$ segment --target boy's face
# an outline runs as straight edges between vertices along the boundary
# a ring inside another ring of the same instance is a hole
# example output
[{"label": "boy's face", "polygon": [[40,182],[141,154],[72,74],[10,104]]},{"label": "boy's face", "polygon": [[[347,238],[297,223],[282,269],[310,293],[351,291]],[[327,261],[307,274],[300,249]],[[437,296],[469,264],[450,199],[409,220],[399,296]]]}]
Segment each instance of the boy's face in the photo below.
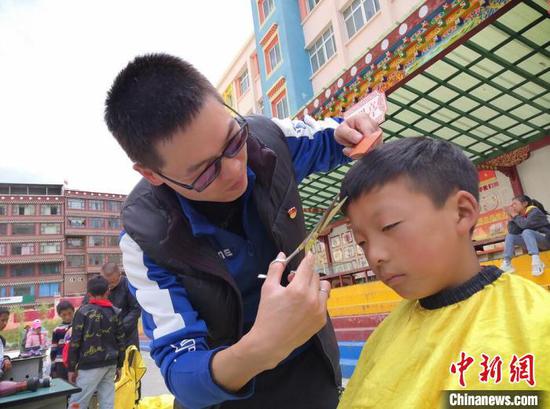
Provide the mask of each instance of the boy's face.
[{"label": "boy's face", "polygon": [[7,313],[3,313],[1,314],[0,315],[0,331],[4,329],[6,326],[8,322],[9,318],[9,314]]},{"label": "boy's face", "polygon": [[348,214],[356,241],[363,250],[371,268],[378,278],[404,298],[417,299],[431,295],[445,288],[462,283],[457,269],[464,264],[462,248],[467,251],[471,226],[476,223],[477,215],[469,215],[471,220],[464,220],[460,208],[458,196],[470,196],[473,201],[473,208],[478,208],[472,196],[465,192],[458,192],[450,196],[442,208],[436,208],[430,198],[425,194],[412,190],[406,178],[401,177],[360,197],[349,205]]},{"label": "boy's face", "polygon": [[[172,138],[156,146],[157,152],[164,161],[164,166],[160,170],[162,174],[176,181],[190,185],[218,157],[222,154],[230,139],[236,135],[240,129],[239,125],[224,106],[214,97],[207,97],[201,110],[186,128],[174,134]],[[217,202],[230,202],[239,198],[246,190],[248,181],[246,169],[247,163],[246,143],[236,156],[232,158],[224,157],[221,161],[221,171],[208,187],[201,192],[185,189],[165,179],[155,171],[145,168],[140,165],[134,165],[134,169],[138,171],[154,185],[165,183],[183,196],[191,200]]]},{"label": "boy's face", "polygon": [[74,315],[74,311],[71,309],[66,309],[60,311],[59,315],[63,323],[73,322],[72,321]]}]

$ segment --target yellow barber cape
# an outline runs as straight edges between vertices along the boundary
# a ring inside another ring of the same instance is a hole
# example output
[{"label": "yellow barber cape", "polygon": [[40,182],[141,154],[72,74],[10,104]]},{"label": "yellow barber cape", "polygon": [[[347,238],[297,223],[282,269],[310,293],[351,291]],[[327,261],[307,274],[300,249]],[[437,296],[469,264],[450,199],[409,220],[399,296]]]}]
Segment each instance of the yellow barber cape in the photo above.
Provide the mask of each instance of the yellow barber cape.
[{"label": "yellow barber cape", "polygon": [[[433,409],[442,407],[442,390],[545,390],[546,405],[550,408],[550,303],[550,293],[536,284],[512,274],[504,274],[495,281],[464,301],[434,310],[428,310],[421,307],[418,301],[404,301],[389,315],[369,338],[362,352],[356,369],[343,395],[338,409],[364,408],[405,409],[427,408]],[[529,372],[532,366],[532,381]],[[501,379],[496,383],[500,371]]]},{"label": "yellow barber cape", "polygon": [[146,369],[140,353],[136,346],[132,345],[126,349],[124,364],[121,370],[121,375],[119,380],[115,385],[115,400],[114,409],[130,409],[137,408],[139,397],[138,387],[139,387],[141,378],[145,375]]}]

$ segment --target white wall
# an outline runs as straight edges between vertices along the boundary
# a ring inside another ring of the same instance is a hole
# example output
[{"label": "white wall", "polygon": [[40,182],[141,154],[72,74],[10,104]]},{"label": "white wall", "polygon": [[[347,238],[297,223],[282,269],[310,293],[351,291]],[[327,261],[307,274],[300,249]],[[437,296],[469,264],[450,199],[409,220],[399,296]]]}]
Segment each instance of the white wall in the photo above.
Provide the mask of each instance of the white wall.
[{"label": "white wall", "polygon": [[546,209],[550,209],[550,146],[547,146],[530,153],[529,159],[517,166],[517,168],[523,188],[525,194],[539,201],[544,205]]}]

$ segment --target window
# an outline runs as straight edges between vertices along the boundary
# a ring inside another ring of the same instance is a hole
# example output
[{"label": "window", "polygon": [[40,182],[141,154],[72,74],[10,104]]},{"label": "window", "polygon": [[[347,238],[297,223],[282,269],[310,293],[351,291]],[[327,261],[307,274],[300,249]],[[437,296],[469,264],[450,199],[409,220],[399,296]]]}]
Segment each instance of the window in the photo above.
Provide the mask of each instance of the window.
[{"label": "window", "polygon": [[61,252],[61,243],[57,242],[48,242],[44,243],[40,243],[40,253],[43,254],[60,254]]},{"label": "window", "polygon": [[11,287],[11,292],[12,296],[19,296],[34,295],[34,289],[35,291],[34,285],[26,285],[28,286],[23,286]]},{"label": "window", "polygon": [[332,27],[329,27],[313,44],[308,50],[313,74],[321,68],[325,64],[328,59],[334,55],[336,50],[333,31]]},{"label": "window", "polygon": [[114,229],[119,229],[121,225],[120,223],[120,219],[116,218],[109,218],[108,221],[109,228]]},{"label": "window", "polygon": [[83,199],[68,199],[68,208],[73,209],[84,209],[85,207],[85,203]]},{"label": "window", "polygon": [[88,265],[93,266],[99,266],[104,264],[104,255],[100,254],[90,254],[88,258]]},{"label": "window", "polygon": [[7,235],[7,223],[0,223],[0,235]]},{"label": "window", "polygon": [[35,206],[33,205],[23,205],[19,204],[17,205],[13,205],[12,210],[12,214],[14,215],[23,216],[27,216],[34,215],[35,213]]},{"label": "window", "polygon": [[108,211],[113,212],[117,212],[118,214],[121,210],[121,207],[122,203],[117,201],[108,201],[107,204]]},{"label": "window", "polygon": [[258,102],[258,114],[264,115],[264,102],[262,97]]},{"label": "window", "polygon": [[0,297],[6,297],[7,295],[7,288],[5,287],[0,287]]},{"label": "window", "polygon": [[263,0],[261,3],[262,13],[263,17],[262,20],[261,18],[262,22],[269,16],[272,11],[274,7],[273,0]]},{"label": "window", "polygon": [[0,277],[5,277],[6,275],[7,269],[5,265],[0,265]]},{"label": "window", "polygon": [[83,248],[84,246],[84,239],[82,238],[67,238],[67,248]]},{"label": "window", "polygon": [[110,255],[109,256],[109,262],[116,263],[117,265],[121,265],[122,259],[121,255],[119,254],[112,254]]},{"label": "window", "polygon": [[0,244],[0,257],[3,256],[7,256],[7,252],[8,246],[7,244]]},{"label": "window", "polygon": [[245,70],[241,75],[238,80],[239,86],[240,94],[243,95],[248,91],[249,87],[249,79],[248,70]]},{"label": "window", "polygon": [[310,11],[321,1],[319,0],[308,0],[306,1],[307,5],[307,8],[308,12],[312,12]]},{"label": "window", "polygon": [[282,98],[282,99],[275,104],[275,113],[274,111],[275,116],[281,119],[287,118],[289,117],[289,113],[288,102],[286,95]]},{"label": "window", "polygon": [[119,245],[119,237],[117,236],[109,236],[107,239],[107,246],[110,247],[118,247]]},{"label": "window", "polygon": [[14,277],[18,277],[33,276],[34,274],[34,265],[32,264],[20,264],[16,265],[12,265],[11,270],[11,276]]},{"label": "window", "polygon": [[0,216],[7,215],[7,205],[0,205]]},{"label": "window", "polygon": [[44,283],[39,285],[39,297],[52,297],[60,294],[60,284],[58,283]]},{"label": "window", "polygon": [[90,227],[94,229],[100,229],[104,227],[104,219],[100,218],[90,218]]},{"label": "window", "polygon": [[60,215],[61,213],[61,206],[59,205],[42,205],[41,208],[41,215]]},{"label": "window", "polygon": [[33,255],[35,252],[35,247],[34,243],[12,243],[11,246],[11,255]]},{"label": "window", "polygon": [[68,218],[68,222],[70,227],[77,228],[82,228],[86,226],[86,219],[84,218],[72,217],[74,218]]},{"label": "window", "polygon": [[47,224],[41,224],[40,226],[40,230],[41,234],[45,235],[50,234],[60,234],[61,232],[61,225],[58,223],[49,223]]},{"label": "window", "polygon": [[41,275],[52,275],[59,274],[61,271],[61,264],[59,263],[44,263],[39,265],[39,271]]},{"label": "window", "polygon": [[379,0],[354,0],[349,7],[346,8],[343,12],[344,20],[348,36],[349,39],[372,18],[376,12],[380,10]]},{"label": "window", "polygon": [[279,44],[277,41],[273,47],[269,49],[267,53],[268,57],[268,62],[269,66],[268,73],[270,73],[281,62],[281,57]]},{"label": "window", "polygon": [[34,235],[35,233],[35,225],[32,223],[17,223],[12,225],[12,235]]},{"label": "window", "polygon": [[102,247],[105,245],[105,241],[103,236],[89,236],[88,241],[88,245],[91,247]]},{"label": "window", "polygon": [[89,209],[95,211],[102,211],[104,207],[104,202],[100,200],[90,200],[89,203]]},{"label": "window", "polygon": [[70,267],[79,267],[84,266],[84,256],[82,255],[67,255],[66,258],[67,266]]}]

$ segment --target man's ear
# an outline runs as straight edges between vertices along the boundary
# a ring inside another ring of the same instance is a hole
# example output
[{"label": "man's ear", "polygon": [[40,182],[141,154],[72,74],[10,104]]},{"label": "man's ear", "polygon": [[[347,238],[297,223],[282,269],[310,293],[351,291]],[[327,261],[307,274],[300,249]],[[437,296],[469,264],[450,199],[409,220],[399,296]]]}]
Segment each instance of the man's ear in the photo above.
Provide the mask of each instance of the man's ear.
[{"label": "man's ear", "polygon": [[159,186],[163,184],[164,182],[158,175],[158,174],[151,169],[140,164],[135,164],[133,165],[133,169],[139,173],[153,185],[155,186]]},{"label": "man's ear", "polygon": [[455,195],[457,215],[458,215],[457,222],[457,229],[460,235],[471,235],[479,217],[480,210],[478,202],[472,194],[466,191],[460,190]]}]

